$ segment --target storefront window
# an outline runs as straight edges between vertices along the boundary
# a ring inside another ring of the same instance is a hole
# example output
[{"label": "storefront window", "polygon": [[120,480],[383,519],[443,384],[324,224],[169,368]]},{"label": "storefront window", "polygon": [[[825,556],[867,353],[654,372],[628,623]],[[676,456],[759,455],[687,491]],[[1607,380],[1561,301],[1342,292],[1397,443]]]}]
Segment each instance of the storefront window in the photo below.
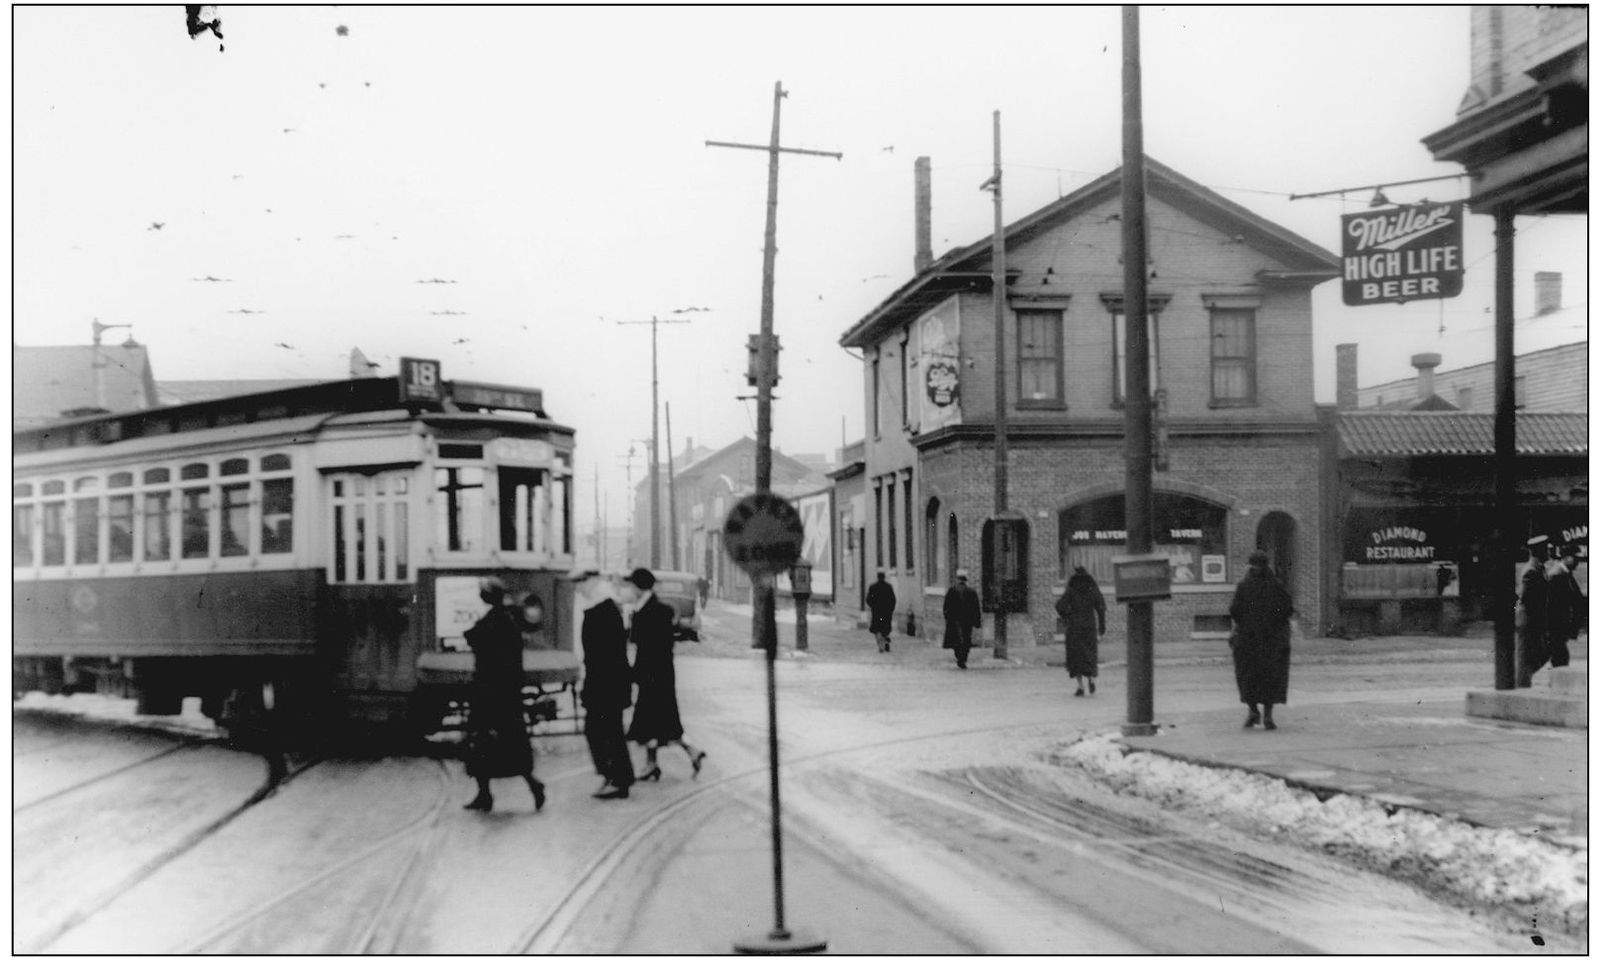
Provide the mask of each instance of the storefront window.
[{"label": "storefront window", "polygon": [[[1210,584],[1227,582],[1226,508],[1188,495],[1160,492],[1153,495],[1153,552],[1170,557],[1174,584]],[[1113,579],[1113,557],[1126,554],[1127,532],[1125,527],[1123,494],[1114,494],[1062,510],[1059,522],[1063,579],[1077,566],[1084,566],[1099,583],[1110,584]]]}]

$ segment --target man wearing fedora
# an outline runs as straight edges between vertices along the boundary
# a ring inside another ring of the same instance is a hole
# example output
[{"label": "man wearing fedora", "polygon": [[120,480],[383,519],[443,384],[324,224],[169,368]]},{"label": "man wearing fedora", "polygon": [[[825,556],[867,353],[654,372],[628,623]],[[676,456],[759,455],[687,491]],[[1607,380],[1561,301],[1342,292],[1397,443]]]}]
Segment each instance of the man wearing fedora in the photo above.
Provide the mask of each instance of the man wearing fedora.
[{"label": "man wearing fedora", "polygon": [[977,593],[968,586],[968,571],[959,569],[955,574],[953,586],[947,591],[943,603],[943,615],[945,622],[944,648],[953,650],[958,668],[966,670],[968,655],[972,646],[972,633],[974,628],[981,627],[981,609]]},{"label": "man wearing fedora", "polygon": [[632,688],[631,672],[627,652],[627,633],[621,611],[615,599],[614,579],[597,571],[577,569],[569,575],[576,588],[578,610],[582,611],[581,638],[584,674],[580,694],[585,711],[584,732],[595,767],[604,784],[592,796],[599,799],[626,799],[635,774],[625,739],[622,713],[631,704]]}]

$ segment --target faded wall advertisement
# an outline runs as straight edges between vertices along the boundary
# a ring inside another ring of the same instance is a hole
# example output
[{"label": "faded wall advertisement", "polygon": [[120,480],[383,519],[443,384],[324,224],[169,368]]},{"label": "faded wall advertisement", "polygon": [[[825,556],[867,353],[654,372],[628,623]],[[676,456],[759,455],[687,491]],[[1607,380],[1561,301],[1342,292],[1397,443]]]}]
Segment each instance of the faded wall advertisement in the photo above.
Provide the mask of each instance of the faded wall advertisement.
[{"label": "faded wall advertisement", "polygon": [[792,501],[803,522],[804,534],[801,556],[812,564],[811,589],[813,597],[831,598],[833,593],[835,558],[833,552],[833,493],[831,489],[798,498]]},{"label": "faded wall advertisement", "polygon": [[919,432],[923,433],[958,423],[961,419],[959,329],[959,297],[952,296],[919,319],[916,324],[919,350],[916,362],[915,384],[919,399]]}]

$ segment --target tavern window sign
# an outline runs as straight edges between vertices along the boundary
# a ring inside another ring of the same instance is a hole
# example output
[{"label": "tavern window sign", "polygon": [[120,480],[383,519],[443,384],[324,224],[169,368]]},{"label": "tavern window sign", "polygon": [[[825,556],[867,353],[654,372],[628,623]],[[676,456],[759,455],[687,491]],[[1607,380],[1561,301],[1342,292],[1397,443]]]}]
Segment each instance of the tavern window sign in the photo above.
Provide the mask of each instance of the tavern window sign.
[{"label": "tavern window sign", "polygon": [[1342,215],[1342,292],[1344,305],[1357,306],[1454,297],[1462,292],[1465,259],[1463,248],[1463,205],[1459,202],[1399,206]]}]

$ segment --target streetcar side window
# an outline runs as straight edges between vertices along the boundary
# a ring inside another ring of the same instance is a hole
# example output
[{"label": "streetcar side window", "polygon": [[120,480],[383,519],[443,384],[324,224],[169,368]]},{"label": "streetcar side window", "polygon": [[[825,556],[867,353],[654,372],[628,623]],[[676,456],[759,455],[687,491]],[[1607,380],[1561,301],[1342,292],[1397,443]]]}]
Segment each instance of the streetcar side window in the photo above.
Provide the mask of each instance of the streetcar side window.
[{"label": "streetcar side window", "polygon": [[558,544],[562,548],[560,552],[565,555],[573,554],[572,536],[573,532],[572,481],[569,476],[563,476],[558,478],[561,509],[561,529]]},{"label": "streetcar side window", "polygon": [[263,480],[262,486],[262,545],[261,550],[262,554],[288,553],[292,551],[292,533],[294,482],[289,478]]},{"label": "streetcar side window", "polygon": [[[171,559],[173,543],[170,523],[172,503],[171,492],[165,488],[148,490],[142,494],[142,559],[146,561],[165,561]],[[142,483],[147,486],[166,486],[170,478],[170,471],[164,467],[145,470],[142,476]]]},{"label": "streetcar side window", "polygon": [[33,565],[35,558],[34,537],[36,530],[37,506],[32,503],[34,490],[32,484],[14,484],[13,532],[14,540],[14,567],[28,567]]},{"label": "streetcar side window", "polygon": [[40,509],[41,550],[40,563],[45,566],[60,566],[66,563],[66,519],[65,482],[57,480],[44,482],[40,492],[46,499],[42,503]]},{"label": "streetcar side window", "polygon": [[220,488],[220,555],[225,557],[246,555],[248,551],[250,504],[250,483],[226,484]]},{"label": "streetcar side window", "polygon": [[550,516],[543,471],[539,469],[500,467],[499,472],[499,514],[500,546],[503,551],[538,552],[544,551]]},{"label": "streetcar side window", "polygon": [[74,563],[82,565],[99,563],[99,535],[100,517],[99,510],[100,500],[98,495],[83,496],[82,494],[94,494],[99,488],[99,480],[93,477],[83,477],[75,481],[74,490],[76,496],[73,503]]},{"label": "streetcar side window", "polygon": [[[207,486],[181,489],[180,496],[180,556],[185,559],[206,558],[210,551],[212,493]],[[210,473],[207,464],[195,463],[183,466],[180,471],[180,480],[193,480],[206,479]]]},{"label": "streetcar side window", "polygon": [[484,469],[473,466],[446,466],[435,470],[436,498],[436,546],[446,552],[474,552],[483,549],[483,521]]},{"label": "streetcar side window", "polygon": [[112,473],[108,478],[108,489],[112,491],[107,498],[107,549],[109,562],[118,563],[132,562],[134,554],[135,511],[134,493],[128,491],[133,487],[133,474],[128,472]]}]

